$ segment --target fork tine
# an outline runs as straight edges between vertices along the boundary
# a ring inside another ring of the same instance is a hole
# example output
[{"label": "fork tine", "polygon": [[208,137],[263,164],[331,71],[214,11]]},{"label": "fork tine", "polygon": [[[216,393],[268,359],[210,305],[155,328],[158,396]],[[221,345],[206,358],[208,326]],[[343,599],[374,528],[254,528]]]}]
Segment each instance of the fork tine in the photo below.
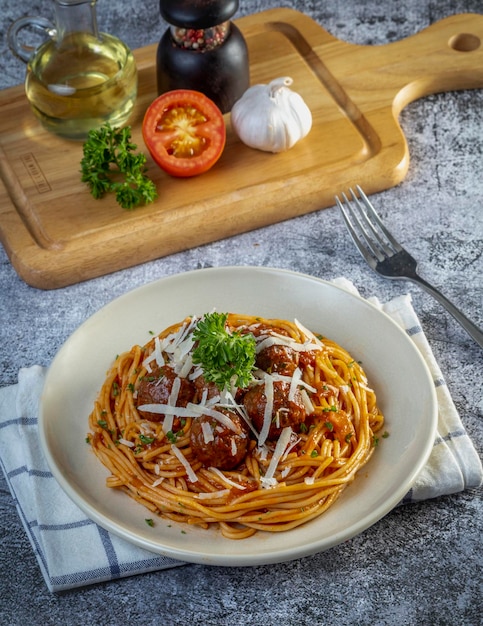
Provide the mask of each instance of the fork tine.
[{"label": "fork tine", "polygon": [[[363,211],[360,201],[355,196],[353,191],[351,189],[351,192],[357,202],[359,207],[366,217],[366,218],[372,218],[388,241],[390,242],[393,247],[395,252],[400,252],[402,248],[398,241],[393,236],[384,225],[371,202],[370,201],[359,185],[355,185],[364,206],[367,210],[367,213]],[[378,240],[379,244],[385,249],[385,242],[380,237],[372,223],[368,220],[373,231]],[[391,254],[391,251],[386,251],[390,254]]]},{"label": "fork tine", "polygon": [[[382,260],[380,252],[371,245],[371,240],[366,230],[355,213],[350,200],[349,200],[344,192],[340,195],[342,195],[344,201],[344,205],[336,195],[336,202],[340,210],[349,233],[354,243],[363,257],[370,266],[373,268],[378,260]],[[358,226],[361,232],[363,233],[366,245],[362,243],[360,234],[356,231],[348,214],[350,212],[351,217]],[[350,193],[354,196],[352,189]]]},{"label": "fork tine", "polygon": [[[356,187],[359,197],[351,187],[349,191],[352,197],[352,201],[348,199],[345,193],[342,194],[346,205],[345,209],[337,198],[336,199],[338,205],[343,215],[344,220],[355,243],[367,262],[368,261],[367,250],[368,247],[378,262],[382,262],[385,257],[390,257],[404,249],[401,246],[384,225],[379,217],[372,204],[360,186],[356,184]],[[354,229],[353,224],[358,227]],[[362,250],[366,248],[366,253]]]},{"label": "fork tine", "polygon": [[369,202],[367,197],[360,199],[351,187],[350,192],[357,211],[350,205],[350,213],[353,220],[359,229],[360,233],[360,237],[364,238],[366,243],[370,248],[379,261],[383,261],[384,256],[392,256],[394,251],[378,230],[376,221],[373,217],[368,215],[367,207],[378,217],[373,207]]}]

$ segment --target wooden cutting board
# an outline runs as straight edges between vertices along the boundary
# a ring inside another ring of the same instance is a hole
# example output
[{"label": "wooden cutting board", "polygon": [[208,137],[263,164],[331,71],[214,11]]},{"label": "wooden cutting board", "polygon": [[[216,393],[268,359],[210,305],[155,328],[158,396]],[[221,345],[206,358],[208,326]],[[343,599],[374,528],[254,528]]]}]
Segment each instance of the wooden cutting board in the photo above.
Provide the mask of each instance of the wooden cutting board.
[{"label": "wooden cutting board", "polygon": [[[0,238],[16,271],[30,285],[45,289],[61,287],[333,205],[335,195],[358,183],[370,194],[394,186],[404,179],[409,165],[408,147],[397,117],[407,103],[434,92],[483,87],[483,14],[462,14],[449,17],[402,41],[380,46],[359,46],[337,40],[310,18],[293,10],[280,8],[241,18],[236,22],[246,38],[250,54],[251,83],[266,83],[279,76],[293,77],[293,89],[301,94],[313,113],[313,128],[307,137],[287,152],[276,155],[253,150],[241,144],[230,128],[230,118],[226,116],[228,138],[224,154],[211,171],[192,179],[173,179],[148,160],[149,174],[157,185],[159,197],[154,204],[131,211],[122,210],[111,196],[95,201],[79,177],[82,144],[61,139],[43,130],[30,110],[22,86],[0,91]],[[131,120],[134,142],[146,153],[141,134],[141,125],[145,109],[156,96],[155,63],[157,43],[135,51],[139,72],[139,97]]]}]

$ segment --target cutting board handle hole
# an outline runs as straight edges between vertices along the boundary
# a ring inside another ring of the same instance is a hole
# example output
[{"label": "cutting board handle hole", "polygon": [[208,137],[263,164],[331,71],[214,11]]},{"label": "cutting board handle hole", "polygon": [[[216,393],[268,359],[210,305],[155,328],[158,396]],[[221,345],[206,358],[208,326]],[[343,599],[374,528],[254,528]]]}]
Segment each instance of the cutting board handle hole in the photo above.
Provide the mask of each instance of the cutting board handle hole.
[{"label": "cutting board handle hole", "polygon": [[450,47],[456,51],[461,52],[470,52],[475,50],[479,48],[481,42],[479,37],[472,34],[465,33],[461,33],[452,37],[449,41]]}]

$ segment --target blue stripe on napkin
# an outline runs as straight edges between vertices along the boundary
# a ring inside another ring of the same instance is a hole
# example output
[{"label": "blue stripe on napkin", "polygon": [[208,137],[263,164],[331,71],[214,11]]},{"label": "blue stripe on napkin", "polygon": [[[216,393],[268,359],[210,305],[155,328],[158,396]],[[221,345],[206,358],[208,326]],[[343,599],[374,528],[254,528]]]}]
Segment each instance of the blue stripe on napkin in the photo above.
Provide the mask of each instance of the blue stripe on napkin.
[{"label": "blue stripe on napkin", "polygon": [[[11,419],[19,407],[25,404],[24,399],[18,399],[25,392],[34,389],[37,394],[37,405],[46,370],[37,366],[20,371],[19,384],[0,389],[0,463],[16,505],[22,523],[27,534],[47,585],[50,591],[60,591],[137,574],[180,566],[183,562],[150,553],[108,532],[86,517],[61,489],[47,466],[39,445],[36,418],[21,416]],[[30,396],[26,406],[32,406],[35,400]]]}]

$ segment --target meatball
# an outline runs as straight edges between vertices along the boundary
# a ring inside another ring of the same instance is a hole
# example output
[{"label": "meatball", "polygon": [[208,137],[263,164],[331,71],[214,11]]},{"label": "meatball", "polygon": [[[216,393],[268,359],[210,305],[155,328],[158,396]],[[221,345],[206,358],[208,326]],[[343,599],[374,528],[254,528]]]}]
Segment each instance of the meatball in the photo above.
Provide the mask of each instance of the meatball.
[{"label": "meatball", "polygon": [[194,379],[194,385],[199,403],[201,399],[205,390],[206,390],[207,394],[207,400],[215,397],[220,396],[220,391],[216,383],[207,381],[202,374]]},{"label": "meatball", "polygon": [[247,426],[240,416],[228,409],[222,408],[217,408],[218,411],[229,417],[236,427],[236,432],[213,417],[206,415],[202,415],[193,420],[190,433],[190,442],[193,455],[207,467],[213,467],[223,470],[229,470],[234,468],[242,462],[246,454],[249,441]]},{"label": "meatball", "polygon": [[[194,384],[196,391],[196,402],[201,403],[204,391],[207,393],[206,398],[208,400],[221,396],[223,393],[215,383],[206,380],[202,374],[194,380]],[[246,389],[241,387],[236,387],[234,393],[234,399],[237,404],[241,404]]]},{"label": "meatball", "polygon": [[[297,352],[288,346],[276,344],[263,349],[257,354],[256,361],[256,366],[261,369],[269,373],[276,373],[288,376],[292,376],[298,365],[299,360],[299,356]],[[273,336],[275,332],[278,335],[289,337],[289,332],[283,328],[279,328],[264,324],[260,324],[249,329],[255,337],[259,337],[261,342],[266,337]]]},{"label": "meatball", "polygon": [[[273,391],[274,397],[271,423],[267,438],[270,440],[276,440],[280,435],[283,428],[289,426],[296,432],[300,424],[304,422],[306,418],[306,410],[299,390],[296,391],[293,400],[289,400],[290,384],[282,381],[275,381],[273,384]],[[265,407],[267,403],[264,384],[255,386],[248,390],[244,397],[244,406],[255,428],[260,432],[263,426]]]},{"label": "meatball", "polygon": [[299,359],[298,353],[290,347],[281,345],[273,345],[263,349],[257,356],[256,361],[257,367],[269,373],[276,373],[291,377],[298,365]]},{"label": "meatball", "polygon": [[[167,366],[162,366],[146,376],[140,382],[137,392],[136,407],[146,404],[167,404],[177,375],[171,367]],[[193,399],[195,391],[193,384],[188,380],[184,378],[180,378],[180,386],[176,406],[185,407]],[[159,422],[164,419],[164,414],[155,413],[140,410],[139,412],[143,417],[152,421]]]}]

